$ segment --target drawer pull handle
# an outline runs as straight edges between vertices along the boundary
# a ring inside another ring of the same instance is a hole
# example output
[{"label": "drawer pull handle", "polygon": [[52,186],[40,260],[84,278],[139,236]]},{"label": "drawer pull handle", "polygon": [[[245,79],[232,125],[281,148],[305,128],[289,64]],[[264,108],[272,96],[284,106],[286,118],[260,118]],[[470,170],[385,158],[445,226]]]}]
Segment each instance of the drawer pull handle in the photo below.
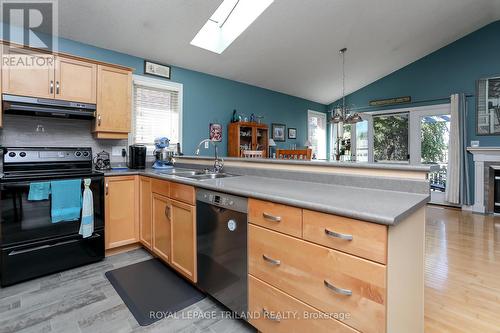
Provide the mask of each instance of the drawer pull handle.
[{"label": "drawer pull handle", "polygon": [[264,254],[262,256],[263,259],[273,265],[278,266],[282,263],[281,262],[280,260],[273,259],[269,257]]},{"label": "drawer pull handle", "polygon": [[279,323],[281,321],[277,316],[273,316],[266,308],[263,308],[262,311],[264,318],[268,319],[277,323]]},{"label": "drawer pull handle", "polygon": [[270,221],[276,222],[280,222],[281,221],[281,217],[279,216],[275,216],[265,212],[262,213],[264,214],[262,214],[264,218]]},{"label": "drawer pull handle", "polygon": [[344,240],[351,241],[353,240],[353,236],[352,235],[339,233],[326,229],[325,230],[325,234],[330,237]]},{"label": "drawer pull handle", "polygon": [[337,287],[330,283],[326,280],[324,280],[324,285],[331,290],[338,294],[349,296],[353,295],[352,294],[352,291],[350,290]]}]

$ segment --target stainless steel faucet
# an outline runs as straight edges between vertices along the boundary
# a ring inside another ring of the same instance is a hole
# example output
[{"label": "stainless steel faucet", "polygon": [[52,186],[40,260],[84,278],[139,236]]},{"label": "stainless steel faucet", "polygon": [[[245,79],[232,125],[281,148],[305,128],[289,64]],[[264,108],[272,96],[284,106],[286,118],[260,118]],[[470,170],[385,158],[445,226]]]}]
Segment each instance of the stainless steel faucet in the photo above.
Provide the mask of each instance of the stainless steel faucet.
[{"label": "stainless steel faucet", "polygon": [[213,172],[218,173],[222,171],[223,170],[224,162],[222,158],[219,159],[217,142],[214,141],[209,139],[203,139],[198,145],[195,152],[195,155],[199,156],[201,145],[207,142],[211,142],[214,147],[215,156],[214,159],[214,163]]}]

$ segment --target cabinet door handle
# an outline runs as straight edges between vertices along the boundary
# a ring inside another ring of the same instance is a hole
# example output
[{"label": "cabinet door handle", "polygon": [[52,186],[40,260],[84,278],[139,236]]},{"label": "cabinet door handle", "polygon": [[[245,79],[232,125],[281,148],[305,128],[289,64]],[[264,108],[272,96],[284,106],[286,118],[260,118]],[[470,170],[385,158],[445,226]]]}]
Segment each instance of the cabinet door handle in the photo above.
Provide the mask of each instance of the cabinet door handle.
[{"label": "cabinet door handle", "polygon": [[262,215],[264,218],[270,221],[276,222],[280,222],[281,221],[281,217],[279,216],[275,216],[271,214],[264,212],[263,211]]},{"label": "cabinet door handle", "polygon": [[281,319],[280,321],[279,317],[273,315],[265,308],[262,309],[262,313],[264,317],[264,318],[268,319],[277,323],[281,322]]},{"label": "cabinet door handle", "polygon": [[166,218],[167,216],[167,219],[171,220],[171,207],[167,205],[165,208],[165,213],[164,211]]},{"label": "cabinet door handle", "polygon": [[353,240],[353,236],[348,234],[344,234],[332,231],[325,228],[325,234],[330,237],[344,240],[351,241]]},{"label": "cabinet door handle", "polygon": [[264,260],[273,265],[278,266],[281,264],[281,261],[276,259],[273,259],[264,254],[263,253],[262,257]]},{"label": "cabinet door handle", "polygon": [[101,115],[98,115],[97,118],[97,125],[100,126],[101,126]]},{"label": "cabinet door handle", "polygon": [[50,82],[50,86],[49,93],[52,94],[54,93],[54,83],[52,79]]},{"label": "cabinet door handle", "polygon": [[107,182],[105,185],[105,195],[108,195],[109,191],[109,187]]},{"label": "cabinet door handle", "polygon": [[56,81],[56,94],[59,94],[60,92],[60,86],[59,81]]},{"label": "cabinet door handle", "polygon": [[335,292],[335,293],[347,296],[351,296],[352,295],[352,291],[350,290],[337,287],[330,283],[326,280],[324,280],[324,285],[329,289]]}]

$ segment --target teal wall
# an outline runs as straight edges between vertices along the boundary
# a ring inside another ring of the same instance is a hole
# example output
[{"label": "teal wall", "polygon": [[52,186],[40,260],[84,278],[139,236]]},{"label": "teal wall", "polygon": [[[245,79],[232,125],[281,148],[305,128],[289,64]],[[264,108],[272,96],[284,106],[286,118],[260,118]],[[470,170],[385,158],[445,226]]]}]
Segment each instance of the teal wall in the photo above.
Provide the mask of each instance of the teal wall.
[{"label": "teal wall", "polygon": [[[370,100],[410,95],[413,101],[417,101],[443,98],[455,93],[475,94],[475,83],[477,79],[500,74],[500,21],[496,21],[438,50],[347,96],[347,105],[353,104],[357,107],[366,107]],[[475,97],[471,97],[467,99],[468,109],[468,140],[479,140],[481,146],[500,146],[500,136],[476,136],[476,105]],[[468,154],[471,176],[471,188],[474,187],[472,155]],[[439,100],[430,104],[435,104],[447,102],[446,100]],[[400,107],[407,107],[410,105],[401,105]],[[336,103],[332,103],[329,107],[330,108]],[[414,105],[419,106],[424,104]]]},{"label": "teal wall", "polygon": [[[266,89],[178,67],[172,67],[171,80],[183,84],[183,153],[190,155],[194,154],[195,146],[203,139],[208,138],[208,127],[210,122],[217,122],[223,124],[223,141],[220,146],[220,151],[223,156],[227,153],[227,125],[230,121],[234,109],[249,116],[253,113],[264,116],[263,122],[269,125],[273,123],[282,123],[289,127],[296,127],[298,136],[297,140],[288,140],[277,144],[282,147],[287,147],[292,143],[302,146],[306,139],[307,110],[326,111],[325,105]],[[131,67],[135,69],[134,74],[143,75],[143,59],[133,56],[100,48],[66,39],[59,39],[59,51],[97,60]],[[204,155],[213,155],[213,149],[208,150],[202,149],[200,153]]]}]

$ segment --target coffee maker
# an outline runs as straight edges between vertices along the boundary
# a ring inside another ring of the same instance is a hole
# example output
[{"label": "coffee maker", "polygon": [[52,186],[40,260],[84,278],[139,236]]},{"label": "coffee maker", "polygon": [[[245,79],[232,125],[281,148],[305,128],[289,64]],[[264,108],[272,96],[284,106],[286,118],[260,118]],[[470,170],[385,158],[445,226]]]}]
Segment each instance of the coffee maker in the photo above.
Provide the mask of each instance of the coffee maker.
[{"label": "coffee maker", "polygon": [[129,159],[128,168],[133,169],[143,169],[145,168],[146,156],[146,152],[147,150],[145,145],[135,144],[129,146]]},{"label": "coffee maker", "polygon": [[169,149],[169,139],[166,137],[160,137],[155,139],[155,146],[156,148],[153,153],[155,157],[155,161],[152,168],[159,169],[168,169],[173,168],[174,161],[174,151]]}]

